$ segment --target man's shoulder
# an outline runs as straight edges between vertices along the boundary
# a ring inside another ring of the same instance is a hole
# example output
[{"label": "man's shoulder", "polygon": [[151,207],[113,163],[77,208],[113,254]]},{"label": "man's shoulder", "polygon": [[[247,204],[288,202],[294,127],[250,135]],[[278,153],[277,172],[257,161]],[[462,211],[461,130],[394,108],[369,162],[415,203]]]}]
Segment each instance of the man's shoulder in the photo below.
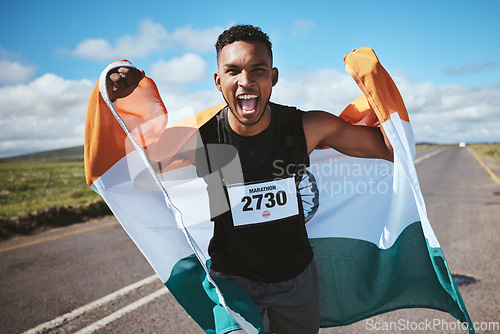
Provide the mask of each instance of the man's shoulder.
[{"label": "man's shoulder", "polygon": [[218,137],[217,133],[219,128],[218,124],[224,122],[224,116],[228,113],[224,111],[229,107],[226,105],[224,105],[218,108],[217,112],[212,115],[199,129],[199,132],[204,142],[216,142]]},{"label": "man's shoulder", "polygon": [[273,110],[284,111],[301,111],[301,110],[294,106],[290,106],[276,103],[272,102],[269,102],[269,106],[270,105],[272,112]]},{"label": "man's shoulder", "polygon": [[297,121],[301,122],[302,117],[304,113],[305,112],[301,110],[294,106],[290,106],[281,104],[272,103],[270,102],[271,113],[273,113],[280,121],[281,122],[285,122],[288,120],[289,122],[296,123]]},{"label": "man's shoulder", "polygon": [[199,125],[197,126],[202,127],[213,119],[218,117],[227,107],[227,103],[220,103],[222,104],[215,105],[200,112],[198,112],[195,116],[194,114],[195,122]]},{"label": "man's shoulder", "polygon": [[223,112],[229,107],[226,105],[222,105],[224,106],[216,106],[211,108],[213,108],[218,107],[216,111],[211,114],[210,116],[203,125],[204,126],[211,123],[213,124],[215,122],[219,119],[223,118],[225,113]]}]

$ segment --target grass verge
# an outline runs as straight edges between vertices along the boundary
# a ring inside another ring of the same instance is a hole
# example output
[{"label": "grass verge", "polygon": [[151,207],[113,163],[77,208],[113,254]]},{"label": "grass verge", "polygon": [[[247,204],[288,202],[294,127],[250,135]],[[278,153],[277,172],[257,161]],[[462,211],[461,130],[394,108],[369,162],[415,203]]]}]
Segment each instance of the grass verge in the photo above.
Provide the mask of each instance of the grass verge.
[{"label": "grass verge", "polygon": [[16,234],[29,234],[39,229],[50,226],[58,226],[70,224],[76,221],[81,221],[88,217],[94,217],[109,213],[109,210],[102,200],[100,196],[88,187],[85,181],[83,161],[71,161],[30,160],[26,161],[0,162],[0,239],[5,239]]},{"label": "grass verge", "polygon": [[500,143],[482,143],[480,144],[469,144],[469,148],[470,147],[479,154],[484,157],[488,157],[494,159],[495,161],[500,163]]}]

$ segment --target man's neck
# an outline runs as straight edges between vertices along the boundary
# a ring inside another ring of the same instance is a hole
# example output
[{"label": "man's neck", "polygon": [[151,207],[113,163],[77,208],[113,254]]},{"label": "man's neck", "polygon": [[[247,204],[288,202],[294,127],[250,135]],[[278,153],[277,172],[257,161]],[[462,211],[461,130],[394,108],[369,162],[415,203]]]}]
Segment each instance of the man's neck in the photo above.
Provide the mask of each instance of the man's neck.
[{"label": "man's neck", "polygon": [[257,123],[250,125],[246,125],[241,123],[233,114],[231,110],[229,110],[228,115],[228,122],[232,130],[238,134],[242,136],[253,136],[258,134],[263,131],[268,127],[271,122],[271,112],[269,104]]}]

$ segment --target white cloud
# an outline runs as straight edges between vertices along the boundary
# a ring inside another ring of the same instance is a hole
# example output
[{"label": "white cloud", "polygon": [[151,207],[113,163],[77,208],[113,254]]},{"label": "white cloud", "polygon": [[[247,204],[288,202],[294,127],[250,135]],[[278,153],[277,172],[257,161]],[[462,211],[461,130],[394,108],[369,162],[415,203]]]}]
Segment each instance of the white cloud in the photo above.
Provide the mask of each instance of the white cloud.
[{"label": "white cloud", "polygon": [[294,21],[292,25],[292,33],[293,37],[304,36],[308,34],[314,27],[315,25],[313,20],[309,19],[298,19]]},{"label": "white cloud", "polygon": [[128,35],[118,38],[115,43],[111,43],[107,40],[103,39],[87,39],[79,43],[73,51],[61,51],[64,53],[69,53],[78,58],[99,61],[111,60],[127,58],[129,59],[146,57],[152,53],[161,51],[167,48],[180,48],[197,52],[206,52],[213,49],[218,35],[223,29],[219,27],[212,27],[204,29],[198,29],[188,26],[176,29],[170,33],[164,28],[164,26],[149,19],[145,19],[139,23],[138,32],[134,35]]},{"label": "white cloud", "polygon": [[36,65],[29,64],[25,61],[23,56],[15,52],[5,49],[0,44],[0,84],[15,84],[29,82],[27,81],[31,80],[37,69]]},{"label": "white cloud", "polygon": [[348,75],[333,69],[323,69],[311,72],[281,73],[278,82],[273,92],[272,100],[276,102],[290,105],[294,105],[304,110],[308,110],[315,109],[328,111],[337,115],[351,102],[358,97],[361,93],[352,79]]},{"label": "white cloud", "polygon": [[168,125],[174,124],[203,110],[224,102],[220,92],[214,88],[214,89],[206,91],[190,92],[175,92],[160,84],[159,88],[161,96],[168,111]]},{"label": "white cloud", "polygon": [[183,83],[194,82],[199,82],[205,80],[208,65],[198,54],[189,53],[179,57],[173,58],[172,60],[168,61],[161,60],[151,65],[150,76],[159,82]]},{"label": "white cloud", "polygon": [[66,80],[53,74],[46,74],[27,84],[0,87],[0,100],[2,104],[0,111],[0,156],[5,156],[11,154],[17,154],[83,144],[83,126],[85,118],[87,102],[94,84],[89,80],[82,80],[76,81]]},{"label": "white cloud", "polygon": [[462,141],[474,142],[483,141],[500,141],[500,94],[500,83],[484,87],[472,87],[460,85],[436,85],[430,82],[424,83],[414,82],[409,76],[395,76],[395,81],[401,92],[409,113],[417,141],[424,141],[444,143],[454,143]]},{"label": "white cloud", "polygon": [[467,64],[459,68],[451,67],[444,70],[445,74],[449,75],[450,76],[461,76],[465,75],[478,73],[494,69],[497,65],[497,62],[493,61],[489,61],[491,62],[477,63]]},{"label": "white cloud", "polygon": [[5,84],[11,84],[28,82],[31,79],[35,72],[35,68],[32,66],[24,65],[16,61],[4,60],[0,60],[0,83]]},{"label": "white cloud", "polygon": [[[397,73],[393,77],[404,99],[417,141],[422,142],[454,143],[462,141],[474,142],[481,141],[500,141],[500,101],[500,84],[493,85],[486,87],[471,87],[459,85],[438,85],[428,82],[415,82],[407,74]],[[313,72],[306,72],[291,74],[287,73],[283,74],[273,92],[273,101],[285,104],[294,105],[305,110],[317,109],[329,111],[337,115],[351,102],[362,93],[349,75],[334,70],[326,69]]]},{"label": "white cloud", "polygon": [[77,58],[102,61],[106,60],[128,58],[141,58],[153,52],[161,50],[166,47],[166,43],[168,38],[168,34],[162,25],[154,22],[147,18],[139,23],[138,31],[136,35],[128,35],[118,38],[113,46],[106,39],[87,39],[78,44],[76,48],[69,52]]},{"label": "white cloud", "polygon": [[[24,153],[79,145],[83,144],[84,124],[87,102],[94,84],[89,80],[71,81],[52,74],[47,74],[27,84],[21,84],[14,86],[0,87],[0,100],[2,104],[0,111],[0,156]],[[448,143],[482,141],[498,141],[500,137],[500,95],[500,84],[483,87],[470,87],[459,85],[438,85],[428,82],[417,82],[404,73],[395,73],[393,77],[401,92],[409,113],[417,141]],[[317,109],[330,111],[338,115],[348,104],[362,94],[350,75],[331,69],[307,72],[282,73],[278,83],[273,92],[272,101],[295,106],[305,110]],[[221,95],[215,88],[203,91],[188,91],[183,84],[159,80],[155,74],[159,90],[169,113],[169,123],[172,124],[204,109],[223,102]],[[175,60],[184,65],[183,58],[190,59],[186,56]],[[176,63],[172,61],[165,64],[171,66]]]},{"label": "white cloud", "polygon": [[[88,100],[94,85],[90,80],[84,80],[74,81],[65,79],[53,74],[46,74],[29,83],[10,86],[0,87],[0,100],[2,104],[0,111],[0,157],[68,147],[83,144],[85,119]],[[158,87],[169,113],[169,124],[173,124],[206,108],[223,102],[219,92],[215,89],[195,92],[187,91],[182,84],[157,81]]]},{"label": "white cloud", "polygon": [[186,26],[188,27],[179,28],[173,31],[173,32],[170,36],[170,38],[174,44],[184,47],[186,49],[191,50],[197,52],[203,53],[215,50],[215,44],[217,40],[218,36],[225,29],[221,27],[214,27],[203,29],[195,29],[190,26]]}]

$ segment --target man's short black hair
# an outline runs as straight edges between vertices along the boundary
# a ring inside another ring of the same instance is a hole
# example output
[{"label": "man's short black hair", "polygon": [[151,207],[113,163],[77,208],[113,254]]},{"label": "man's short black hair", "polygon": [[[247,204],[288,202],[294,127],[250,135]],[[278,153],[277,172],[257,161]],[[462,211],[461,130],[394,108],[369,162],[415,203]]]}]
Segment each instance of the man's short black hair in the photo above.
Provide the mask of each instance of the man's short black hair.
[{"label": "man's short black hair", "polygon": [[237,41],[252,42],[259,42],[263,44],[266,48],[270,56],[272,62],[273,57],[272,52],[272,44],[269,39],[268,35],[262,31],[259,27],[255,27],[251,25],[235,25],[224,31],[220,34],[217,41],[215,45],[218,57],[220,53],[224,46],[231,44]]}]

